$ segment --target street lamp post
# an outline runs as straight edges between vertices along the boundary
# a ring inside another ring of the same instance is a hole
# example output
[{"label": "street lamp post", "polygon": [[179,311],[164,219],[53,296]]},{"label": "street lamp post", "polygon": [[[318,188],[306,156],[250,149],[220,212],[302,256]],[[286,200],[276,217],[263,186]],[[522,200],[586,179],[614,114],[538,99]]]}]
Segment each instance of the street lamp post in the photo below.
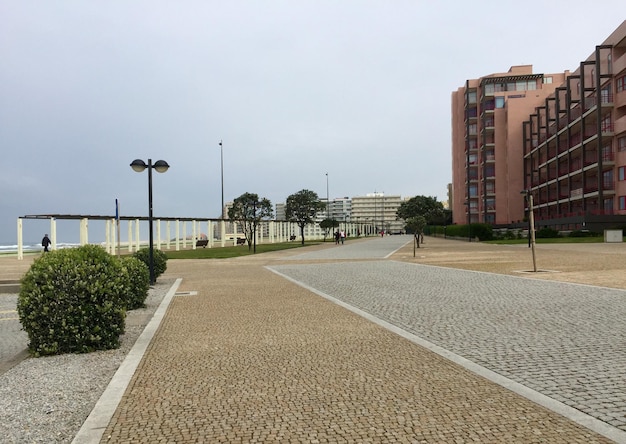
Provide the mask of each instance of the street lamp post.
[{"label": "street lamp post", "polygon": [[377,235],[378,235],[377,225],[377,203],[376,198],[377,200],[377,193],[375,189],[374,194],[374,221],[373,219],[374,225],[374,234]]},{"label": "street lamp post", "polygon": [[222,140],[220,140],[219,144],[220,148],[221,168],[221,213],[220,211],[221,216],[220,219],[224,219],[224,182],[223,161],[223,147]]},{"label": "street lamp post", "polygon": [[148,219],[149,223],[149,263],[150,285],[154,284],[156,280],[155,278],[153,246],[153,215],[152,192],[152,169],[155,169],[157,172],[162,173],[166,172],[169,168],[169,164],[163,160],[159,160],[153,164],[151,159],[148,159],[148,165],[142,159],[135,159],[130,165],[133,170],[137,172],[143,172],[147,167],[148,171],[148,188],[149,210],[149,215]]},{"label": "street lamp post", "polygon": [[253,203],[253,252],[255,255],[256,251],[256,241],[257,221],[256,217],[257,211],[257,206],[258,202],[255,200]]},{"label": "street lamp post", "polygon": [[533,197],[531,191],[528,189],[521,191],[521,194],[524,194],[528,203],[529,225],[529,237],[531,246],[532,254],[533,268],[533,272],[537,272],[536,260],[535,247],[535,235],[534,212]]},{"label": "street lamp post", "polygon": [[329,192],[329,181],[328,172],[326,173],[327,197],[327,219],[330,219],[330,211]]}]

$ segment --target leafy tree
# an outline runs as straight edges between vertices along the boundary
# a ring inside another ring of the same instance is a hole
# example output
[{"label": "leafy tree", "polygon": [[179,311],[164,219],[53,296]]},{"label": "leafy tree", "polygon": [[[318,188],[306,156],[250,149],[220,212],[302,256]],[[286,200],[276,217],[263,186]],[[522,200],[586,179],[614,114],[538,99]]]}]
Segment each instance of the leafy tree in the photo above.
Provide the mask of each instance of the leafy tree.
[{"label": "leafy tree", "polygon": [[404,202],[399,207],[396,214],[398,218],[407,221],[412,218],[420,215],[426,219],[426,223],[431,225],[444,224],[446,216],[442,203],[437,201],[437,197],[421,196],[416,196]]},{"label": "leafy tree", "polygon": [[425,217],[421,216],[416,216],[410,218],[406,220],[407,228],[413,232],[414,238],[414,248],[413,253],[415,258],[415,247],[420,248],[420,239],[423,243],[423,235],[424,229],[427,224]]},{"label": "leafy tree", "polygon": [[329,231],[340,225],[338,221],[331,219],[327,218],[320,222],[320,226],[324,231],[324,242],[326,239],[327,234],[328,236]]},{"label": "leafy tree", "polygon": [[242,224],[244,235],[248,244],[249,250],[253,247],[253,236],[256,230],[258,223],[262,220],[271,218],[273,214],[271,203],[267,198],[259,199],[258,195],[253,193],[245,193],[234,200],[233,204],[228,210],[228,217],[232,220],[236,221]]},{"label": "leafy tree", "polygon": [[304,234],[304,227],[308,224],[315,222],[315,217],[318,212],[323,210],[325,206],[320,200],[316,192],[304,189],[287,197],[285,207],[285,215],[287,220],[294,222],[300,227],[301,239],[303,245],[305,241]]}]

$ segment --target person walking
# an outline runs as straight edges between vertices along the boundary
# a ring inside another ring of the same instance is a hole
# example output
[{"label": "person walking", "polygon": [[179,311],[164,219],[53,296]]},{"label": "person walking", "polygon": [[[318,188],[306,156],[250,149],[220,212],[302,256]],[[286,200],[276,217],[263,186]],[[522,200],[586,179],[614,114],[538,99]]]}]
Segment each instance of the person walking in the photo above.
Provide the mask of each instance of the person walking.
[{"label": "person walking", "polygon": [[49,251],[48,247],[51,245],[51,241],[48,236],[48,234],[45,234],[42,240],[42,245],[44,248],[44,252],[48,252]]},{"label": "person walking", "polygon": [[346,235],[345,231],[342,230],[340,233],[340,239],[342,246],[344,243],[344,241],[346,237]]}]

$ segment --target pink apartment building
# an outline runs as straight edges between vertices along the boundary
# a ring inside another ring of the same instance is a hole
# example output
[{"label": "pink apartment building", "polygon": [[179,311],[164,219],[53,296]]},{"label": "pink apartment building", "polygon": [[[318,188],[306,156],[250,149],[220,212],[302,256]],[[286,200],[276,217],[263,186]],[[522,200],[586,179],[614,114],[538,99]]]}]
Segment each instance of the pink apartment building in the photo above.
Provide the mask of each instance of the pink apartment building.
[{"label": "pink apartment building", "polygon": [[587,228],[594,231],[626,225],[626,20],[596,50],[576,71],[556,74],[533,74],[531,65],[514,66],[506,73],[494,74],[471,80],[452,94],[452,207],[454,223],[482,222],[500,226],[518,225],[525,218],[525,198],[519,192],[528,189],[534,197],[536,227],[548,226],[558,229],[576,229]]},{"label": "pink apartment building", "polygon": [[452,93],[452,202],[453,222],[461,224],[482,222],[497,225],[507,225],[519,222],[524,218],[524,199],[519,192],[524,189],[523,150],[522,124],[529,116],[565,79],[568,73],[554,74],[533,74],[532,65],[512,66],[508,72],[488,75],[480,78],[466,81],[465,86]]},{"label": "pink apartment building", "polygon": [[532,192],[535,209],[534,213],[538,226],[547,226],[561,230],[587,229],[598,232],[611,228],[626,228],[626,20],[578,67],[535,111],[523,123],[524,162],[524,187]]}]

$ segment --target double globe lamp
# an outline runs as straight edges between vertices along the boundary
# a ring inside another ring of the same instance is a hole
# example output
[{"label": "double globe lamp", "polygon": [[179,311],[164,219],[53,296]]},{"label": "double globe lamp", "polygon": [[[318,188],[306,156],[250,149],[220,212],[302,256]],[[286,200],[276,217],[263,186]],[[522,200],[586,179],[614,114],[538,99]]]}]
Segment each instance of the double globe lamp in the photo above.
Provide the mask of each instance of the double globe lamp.
[{"label": "double globe lamp", "polygon": [[159,160],[152,164],[152,160],[148,159],[147,165],[142,159],[135,159],[130,165],[133,170],[137,172],[143,172],[147,167],[148,171],[149,208],[149,263],[150,285],[152,285],[156,282],[154,266],[153,243],[153,215],[152,192],[152,169],[155,169],[157,172],[162,173],[166,172],[169,168],[169,164],[163,160]]}]

